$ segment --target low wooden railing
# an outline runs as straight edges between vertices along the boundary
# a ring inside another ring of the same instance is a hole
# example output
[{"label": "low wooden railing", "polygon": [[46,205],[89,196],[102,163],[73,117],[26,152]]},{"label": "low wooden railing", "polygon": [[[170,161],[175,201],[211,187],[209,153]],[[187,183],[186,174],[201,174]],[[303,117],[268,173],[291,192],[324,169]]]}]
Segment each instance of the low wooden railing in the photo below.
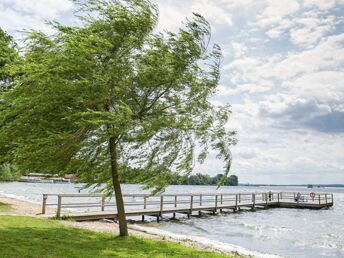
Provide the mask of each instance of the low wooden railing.
[{"label": "low wooden railing", "polygon": [[[191,211],[196,207],[204,207],[211,206],[215,210],[224,206],[232,204],[237,207],[243,204],[251,205],[253,209],[257,205],[262,205],[270,203],[295,202],[308,202],[321,205],[324,204],[333,203],[333,194],[327,193],[316,193],[313,199],[308,193],[300,193],[299,197],[297,200],[298,193],[294,192],[264,192],[260,193],[225,193],[207,194],[203,193],[197,194],[165,194],[156,196],[152,196],[147,194],[123,194],[126,210],[130,210],[130,207],[146,210],[151,209],[160,209],[161,212],[168,208],[188,207]],[[102,194],[43,194],[42,214],[45,214],[48,206],[56,207],[56,216],[60,217],[62,209],[66,209],[97,208],[101,211],[105,211],[107,207],[116,207],[114,195],[109,197]],[[57,200],[49,204],[48,199],[53,197]],[[70,198],[78,198],[78,202],[70,202]],[[88,198],[85,203],[80,200],[85,198]]]}]

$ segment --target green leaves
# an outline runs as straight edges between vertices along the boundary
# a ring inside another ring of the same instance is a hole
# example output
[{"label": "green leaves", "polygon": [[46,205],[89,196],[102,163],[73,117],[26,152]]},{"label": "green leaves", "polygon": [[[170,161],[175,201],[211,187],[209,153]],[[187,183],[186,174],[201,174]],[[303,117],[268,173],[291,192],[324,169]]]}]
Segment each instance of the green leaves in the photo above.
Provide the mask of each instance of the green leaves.
[{"label": "green leaves", "polygon": [[18,69],[13,65],[21,61],[18,52],[17,47],[11,36],[4,31],[0,28],[0,102],[1,100],[1,93],[8,90],[13,86],[12,82],[19,73]]},{"label": "green leaves", "polygon": [[120,172],[123,176],[131,170],[136,170],[137,183],[143,183],[150,188],[155,188],[155,192],[161,191],[178,175],[189,175],[197,160],[203,162],[212,148],[224,162],[224,175],[228,175],[232,159],[229,146],[236,144],[235,133],[224,129],[231,113],[229,106],[215,107],[209,100],[215,92],[220,75],[221,51],[219,46],[210,44],[210,26],[202,16],[196,14],[176,33],[153,34],[153,30],[158,19],[156,6],[145,0],[118,1],[114,0],[86,0],[76,2],[79,7],[78,17],[82,25],[75,27],[66,26],[55,22],[51,24],[57,32],[51,37],[34,31],[28,35],[26,48],[23,55],[23,62],[16,68],[22,71],[22,76],[16,79],[14,88],[3,95],[3,101],[0,105],[0,163],[11,161],[24,171],[36,171],[56,173],[75,172],[80,179],[91,184],[108,183],[111,178],[110,171],[109,138],[116,139]]}]

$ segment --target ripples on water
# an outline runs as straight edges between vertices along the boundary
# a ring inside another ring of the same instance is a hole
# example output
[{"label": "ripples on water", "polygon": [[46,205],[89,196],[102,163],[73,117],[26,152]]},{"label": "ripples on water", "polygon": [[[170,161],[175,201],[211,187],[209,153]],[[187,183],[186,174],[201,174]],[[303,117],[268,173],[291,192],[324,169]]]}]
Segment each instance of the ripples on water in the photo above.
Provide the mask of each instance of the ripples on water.
[{"label": "ripples on water", "polygon": [[[344,189],[328,189],[320,188],[320,192],[334,192],[334,207],[327,210],[287,209],[280,209],[258,210],[254,212],[246,212],[223,214],[216,216],[205,216],[200,218],[194,217],[187,219],[181,216],[179,222],[165,221],[158,224],[154,222],[145,225],[169,232],[199,238],[222,242],[224,246],[232,244],[251,250],[288,257],[310,257],[314,258],[321,257],[344,257]],[[0,194],[14,195],[18,198],[28,200],[32,202],[41,203],[42,193],[74,193],[78,191],[73,184],[39,184],[17,183],[0,184]],[[302,188],[272,187],[222,187],[217,191],[224,193],[274,191],[307,191],[310,189]],[[216,187],[209,186],[172,186],[167,189],[167,193],[215,193]],[[138,185],[123,185],[123,192],[128,193],[142,193]],[[319,189],[311,189],[315,191]]]}]

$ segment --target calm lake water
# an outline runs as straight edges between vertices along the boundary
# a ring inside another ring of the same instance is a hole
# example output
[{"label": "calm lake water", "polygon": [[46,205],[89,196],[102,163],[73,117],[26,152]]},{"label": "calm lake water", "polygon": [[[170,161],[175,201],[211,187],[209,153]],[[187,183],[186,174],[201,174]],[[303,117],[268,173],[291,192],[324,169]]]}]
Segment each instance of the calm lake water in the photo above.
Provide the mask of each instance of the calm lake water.
[{"label": "calm lake water", "polygon": [[[326,210],[277,209],[259,210],[255,212],[243,212],[232,214],[221,214],[217,216],[204,216],[200,218],[194,217],[187,219],[183,216],[177,221],[163,221],[159,223],[153,222],[139,225],[162,233],[184,235],[194,239],[226,248],[227,246],[234,247],[239,251],[251,251],[259,256],[266,256],[273,255],[285,257],[344,257],[344,189],[325,188],[311,190],[313,191],[334,192],[334,207]],[[41,203],[43,193],[76,193],[79,189],[73,184],[42,184],[20,183],[0,183],[0,194],[36,203]],[[210,186],[170,186],[165,193],[232,193],[245,192],[284,191],[309,192],[307,188],[273,187],[223,187],[216,191],[216,187]],[[138,185],[123,185],[123,193],[144,193]]]}]

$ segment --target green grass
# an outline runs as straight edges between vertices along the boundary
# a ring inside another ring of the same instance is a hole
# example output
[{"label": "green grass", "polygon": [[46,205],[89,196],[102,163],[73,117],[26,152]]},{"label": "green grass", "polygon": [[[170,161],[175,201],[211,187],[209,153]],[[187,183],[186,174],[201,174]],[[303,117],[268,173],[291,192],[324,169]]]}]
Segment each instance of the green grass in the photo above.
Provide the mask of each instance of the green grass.
[{"label": "green grass", "polygon": [[6,212],[10,210],[10,206],[4,203],[1,203],[0,201],[0,212]]},{"label": "green grass", "polygon": [[27,217],[11,216],[0,216],[0,256],[4,258],[8,257],[13,258],[20,257],[84,257],[181,257],[228,257],[218,253],[205,252],[190,248],[166,241],[155,241],[147,239],[134,237],[122,238],[106,233],[99,233],[91,231],[63,226],[56,221],[45,220]]}]

